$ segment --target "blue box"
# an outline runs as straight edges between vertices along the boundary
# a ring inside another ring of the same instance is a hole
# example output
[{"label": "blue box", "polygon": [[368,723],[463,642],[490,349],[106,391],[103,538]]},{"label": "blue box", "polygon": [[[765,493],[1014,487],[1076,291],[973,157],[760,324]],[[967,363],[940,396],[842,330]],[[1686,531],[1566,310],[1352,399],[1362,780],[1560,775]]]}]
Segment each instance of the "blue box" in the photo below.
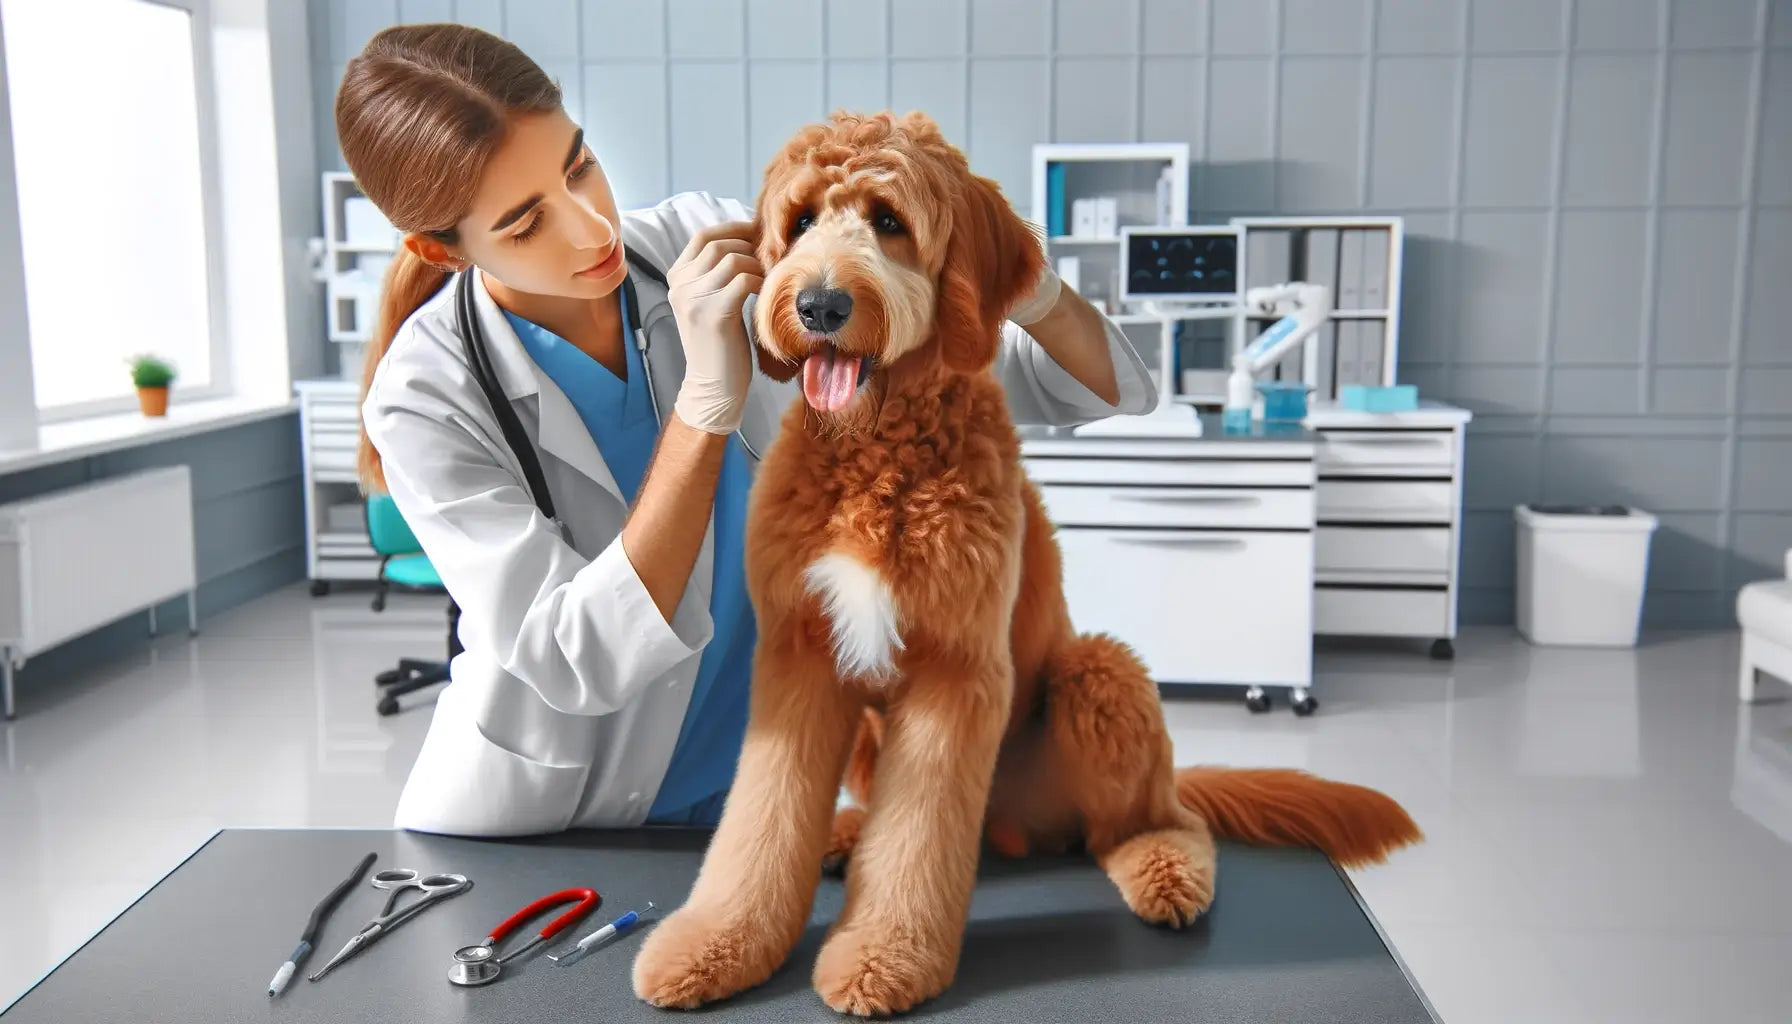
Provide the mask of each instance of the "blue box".
[{"label": "blue box", "polygon": [[1346,385],[1341,389],[1340,400],[1342,407],[1349,410],[1376,413],[1389,413],[1413,411],[1418,408],[1418,396],[1416,386],[1412,385],[1377,386],[1355,385]]},{"label": "blue box", "polygon": [[1305,419],[1307,412],[1307,394],[1312,386],[1300,381],[1264,381],[1256,383],[1256,389],[1264,396],[1264,422],[1298,422]]}]

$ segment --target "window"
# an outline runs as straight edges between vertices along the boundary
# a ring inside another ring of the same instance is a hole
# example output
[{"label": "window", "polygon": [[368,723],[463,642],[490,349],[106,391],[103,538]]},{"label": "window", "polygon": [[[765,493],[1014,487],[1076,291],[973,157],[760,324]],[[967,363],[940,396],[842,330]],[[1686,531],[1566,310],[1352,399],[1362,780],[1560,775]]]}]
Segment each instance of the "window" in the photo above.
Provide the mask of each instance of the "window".
[{"label": "window", "polygon": [[125,359],[147,351],[171,360],[178,370],[176,389],[199,394],[228,390],[216,231],[215,146],[209,137],[209,65],[202,0],[0,0],[18,194],[36,404],[46,420],[100,412],[134,401]]}]

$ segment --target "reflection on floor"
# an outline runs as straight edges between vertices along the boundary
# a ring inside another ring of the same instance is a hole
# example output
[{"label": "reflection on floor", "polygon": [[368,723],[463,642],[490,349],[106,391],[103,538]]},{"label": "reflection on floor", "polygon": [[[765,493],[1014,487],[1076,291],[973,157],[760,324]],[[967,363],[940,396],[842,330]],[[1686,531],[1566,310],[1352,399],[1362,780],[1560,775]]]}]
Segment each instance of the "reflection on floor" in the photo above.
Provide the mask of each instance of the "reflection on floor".
[{"label": "reflection on floor", "polygon": [[[1354,877],[1365,898],[1445,1022],[1785,1021],[1792,990],[1792,700],[1773,700],[1792,689],[1769,687],[1769,702],[1744,710],[1734,701],[1735,634],[1658,636],[1636,651],[1533,650],[1503,629],[1465,634],[1454,664],[1432,663],[1421,654],[1357,648],[1320,653],[1316,716],[1250,715],[1235,697],[1168,701],[1179,761],[1291,765],[1384,789],[1406,803],[1430,840]],[[374,715],[372,675],[402,656],[437,657],[445,639],[439,600],[397,600],[377,616],[362,593],[314,599],[295,587],[209,622],[200,638],[170,637],[127,664],[25,699],[20,720],[4,728],[0,767],[0,1007],[11,1000],[221,825],[384,826],[428,722],[427,692],[418,709],[387,719]]]}]

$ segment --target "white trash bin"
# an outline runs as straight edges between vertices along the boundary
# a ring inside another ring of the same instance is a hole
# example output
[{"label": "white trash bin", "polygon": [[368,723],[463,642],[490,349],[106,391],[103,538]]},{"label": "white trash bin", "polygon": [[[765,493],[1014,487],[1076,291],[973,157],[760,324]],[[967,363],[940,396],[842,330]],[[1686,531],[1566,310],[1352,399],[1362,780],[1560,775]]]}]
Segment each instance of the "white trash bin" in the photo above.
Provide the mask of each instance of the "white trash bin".
[{"label": "white trash bin", "polygon": [[1634,646],[1638,636],[1652,537],[1658,519],[1649,513],[1626,507],[1522,505],[1515,509],[1517,538],[1516,607],[1518,631],[1535,645],[1618,647]]}]

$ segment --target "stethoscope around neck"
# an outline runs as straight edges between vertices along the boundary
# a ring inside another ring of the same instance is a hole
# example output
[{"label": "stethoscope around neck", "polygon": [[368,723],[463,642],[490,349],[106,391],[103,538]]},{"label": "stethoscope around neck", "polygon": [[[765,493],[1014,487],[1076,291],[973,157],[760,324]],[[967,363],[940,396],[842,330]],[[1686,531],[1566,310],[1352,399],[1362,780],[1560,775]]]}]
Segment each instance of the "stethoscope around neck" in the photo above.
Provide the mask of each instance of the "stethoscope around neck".
[{"label": "stethoscope around neck", "polygon": [[[457,329],[462,339],[473,376],[492,408],[506,442],[521,464],[531,493],[540,511],[564,530],[566,525],[558,517],[535,451],[500,385],[489,352],[474,296],[474,269],[470,267],[459,274],[455,294]],[[641,353],[646,387],[656,423],[663,423],[653,379],[647,336],[642,327],[633,274],[636,270],[665,289],[670,287],[665,275],[631,249],[625,247],[624,256],[631,270],[622,283],[626,328]],[[762,457],[740,431],[735,431],[744,448],[757,460]]]}]

